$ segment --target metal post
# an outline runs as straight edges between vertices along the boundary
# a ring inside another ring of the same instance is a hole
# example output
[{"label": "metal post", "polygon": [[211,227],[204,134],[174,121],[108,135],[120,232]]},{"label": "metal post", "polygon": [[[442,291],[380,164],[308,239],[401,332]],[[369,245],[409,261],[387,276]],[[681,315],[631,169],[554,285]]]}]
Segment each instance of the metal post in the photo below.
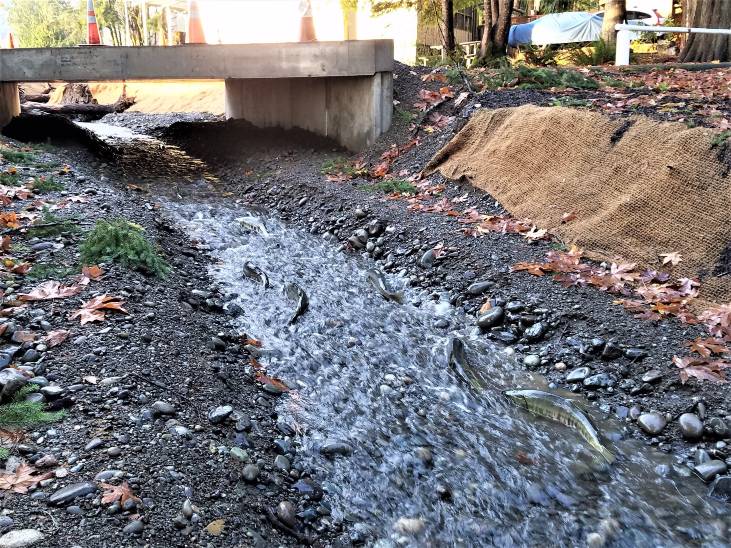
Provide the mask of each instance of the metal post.
[{"label": "metal post", "polygon": [[629,30],[623,30],[617,30],[616,41],[616,49],[615,66],[625,66],[630,64],[631,34]]}]

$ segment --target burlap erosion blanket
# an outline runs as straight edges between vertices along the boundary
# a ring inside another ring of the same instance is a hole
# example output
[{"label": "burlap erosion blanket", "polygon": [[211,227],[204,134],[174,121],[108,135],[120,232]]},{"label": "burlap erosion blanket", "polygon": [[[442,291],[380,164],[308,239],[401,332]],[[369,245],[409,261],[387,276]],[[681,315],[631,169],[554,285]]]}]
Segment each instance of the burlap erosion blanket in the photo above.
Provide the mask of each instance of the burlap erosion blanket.
[{"label": "burlap erosion blanket", "polygon": [[[644,267],[659,268],[659,254],[678,251],[684,260],[672,272],[677,275],[701,278],[701,296],[708,300],[727,302],[731,299],[731,276],[724,274],[724,261],[729,261],[727,246],[731,243],[731,177],[718,146],[713,146],[713,132],[703,128],[689,128],[679,123],[660,123],[638,116],[628,120],[616,120],[594,112],[565,108],[523,107],[481,111],[434,157],[425,171],[429,173],[437,170],[450,179],[465,177],[474,185],[487,191],[516,217],[532,219],[539,227],[548,228],[568,243],[574,243],[585,249],[590,257],[615,261],[635,262]],[[562,225],[562,215],[574,212],[574,221]]]}]

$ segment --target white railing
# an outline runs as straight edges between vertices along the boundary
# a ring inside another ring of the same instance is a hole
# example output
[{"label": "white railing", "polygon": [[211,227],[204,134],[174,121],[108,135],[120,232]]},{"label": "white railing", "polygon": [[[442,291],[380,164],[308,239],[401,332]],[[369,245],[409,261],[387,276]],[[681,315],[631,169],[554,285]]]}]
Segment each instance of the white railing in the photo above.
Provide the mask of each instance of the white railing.
[{"label": "white railing", "polygon": [[614,27],[617,31],[616,55],[615,62],[615,66],[625,66],[630,64],[630,50],[632,32],[678,33],[720,34],[731,35],[731,29],[719,29],[680,27],[651,26],[627,24],[618,24]]}]

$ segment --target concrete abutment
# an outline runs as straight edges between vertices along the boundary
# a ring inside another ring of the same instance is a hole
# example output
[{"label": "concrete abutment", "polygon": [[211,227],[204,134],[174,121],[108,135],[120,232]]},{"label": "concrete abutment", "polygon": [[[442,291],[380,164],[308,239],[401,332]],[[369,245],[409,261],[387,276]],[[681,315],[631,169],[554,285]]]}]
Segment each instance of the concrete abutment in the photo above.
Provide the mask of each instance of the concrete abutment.
[{"label": "concrete abutment", "polygon": [[391,72],[378,72],[371,76],[309,78],[249,79],[226,79],[226,118],[243,119],[258,127],[300,128],[332,139],[349,149],[356,151],[369,146],[390,127],[393,107],[393,76]]},{"label": "concrete abutment", "polygon": [[0,82],[0,127],[3,127],[9,123],[13,117],[18,116],[21,112],[19,92],[17,84],[13,82]]}]

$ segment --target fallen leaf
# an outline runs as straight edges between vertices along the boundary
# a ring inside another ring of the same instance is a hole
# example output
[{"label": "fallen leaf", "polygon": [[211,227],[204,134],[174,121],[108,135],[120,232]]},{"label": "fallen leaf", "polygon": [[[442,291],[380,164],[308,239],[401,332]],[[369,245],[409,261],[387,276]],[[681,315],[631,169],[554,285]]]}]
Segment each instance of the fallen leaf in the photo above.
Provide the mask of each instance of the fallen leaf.
[{"label": "fallen leaf", "polygon": [[709,357],[713,354],[720,354],[731,353],[731,350],[725,345],[723,340],[715,338],[709,338],[703,339],[699,337],[694,340],[687,342],[686,345],[689,346],[691,351],[696,353],[705,358]]},{"label": "fallen leaf", "polygon": [[263,384],[267,384],[282,392],[288,392],[290,389],[285,383],[280,380],[273,377],[268,376],[261,372],[257,372],[255,376],[257,381]]},{"label": "fallen leaf", "polygon": [[59,329],[61,330],[55,330],[48,332],[48,334],[42,338],[42,341],[50,348],[57,346],[64,342],[69,336],[70,332],[67,330]]},{"label": "fallen leaf", "polygon": [[135,496],[127,481],[125,481],[118,486],[101,482],[100,485],[104,490],[101,501],[105,504],[111,504],[117,502],[119,502],[122,507],[128,499],[138,503],[142,501],[136,496]]},{"label": "fallen leaf", "polygon": [[82,287],[76,286],[65,286],[54,280],[50,280],[41,284],[27,294],[20,294],[19,299],[23,301],[31,301],[46,300],[70,297],[80,293]]},{"label": "fallen leaf", "polygon": [[535,225],[529,231],[524,233],[523,235],[526,239],[536,241],[545,238],[547,234],[547,229],[538,229]]},{"label": "fallen leaf", "polygon": [[2,236],[2,240],[0,244],[0,248],[5,252],[8,252],[10,249],[11,240],[10,236]]},{"label": "fallen leaf", "polygon": [[68,319],[74,319],[79,317],[82,325],[92,322],[105,320],[105,310],[116,310],[126,314],[128,312],[122,307],[125,302],[118,297],[107,295],[102,295],[93,298],[83,303],[81,308],[75,311]]},{"label": "fallen leaf", "polygon": [[102,268],[97,265],[85,265],[82,269],[82,275],[92,280],[98,280],[103,274]]},{"label": "fallen leaf", "polygon": [[215,536],[219,536],[223,533],[225,525],[225,519],[219,519],[213,521],[206,526],[205,529],[210,535]]},{"label": "fallen leaf", "polygon": [[682,256],[677,252],[671,252],[667,253],[663,253],[659,255],[662,259],[662,264],[665,265],[670,264],[673,266],[675,266],[682,262]]},{"label": "fallen leaf", "polygon": [[491,299],[487,299],[483,304],[479,310],[479,313],[483,314],[491,309],[492,309]]},{"label": "fallen leaf", "polygon": [[0,474],[0,489],[22,494],[27,493],[29,489],[33,487],[39,482],[52,476],[52,472],[39,475],[34,475],[37,471],[35,468],[22,462],[13,473],[6,473]]},{"label": "fallen leaf", "polygon": [[19,228],[20,224],[19,226],[17,215],[15,212],[4,212],[0,214],[0,223],[3,227],[12,228]]}]

